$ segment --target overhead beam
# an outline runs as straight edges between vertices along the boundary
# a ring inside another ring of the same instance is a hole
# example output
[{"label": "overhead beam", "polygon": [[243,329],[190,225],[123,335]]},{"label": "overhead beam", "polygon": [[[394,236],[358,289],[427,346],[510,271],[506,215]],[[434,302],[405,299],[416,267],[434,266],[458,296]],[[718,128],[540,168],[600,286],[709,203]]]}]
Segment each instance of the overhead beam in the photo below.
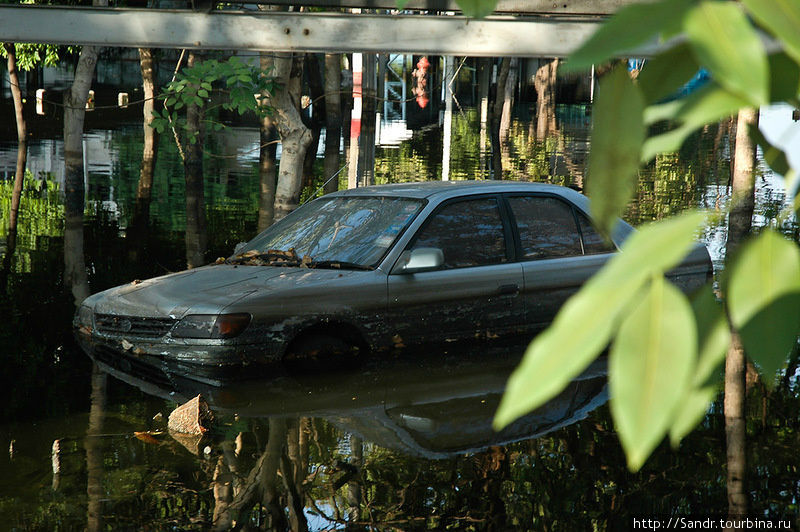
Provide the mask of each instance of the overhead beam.
[{"label": "overhead beam", "polygon": [[595,31],[599,22],[566,21],[550,18],[529,18],[506,16],[494,16],[483,19],[469,19],[458,16],[261,12],[241,12],[215,11],[207,14],[181,10],[160,10],[117,8],[85,8],[25,5],[0,5],[0,41],[131,47],[243,50],[247,51],[376,52],[477,56],[563,57],[569,54]]},{"label": "overhead beam", "polygon": [[[625,6],[641,0],[498,0],[493,12],[532,15],[576,15],[609,16]],[[352,8],[397,10],[397,0],[300,0],[246,0],[247,4],[262,4],[335,8]],[[461,8],[455,0],[408,0],[403,7],[403,11],[445,11],[460,12]]]}]

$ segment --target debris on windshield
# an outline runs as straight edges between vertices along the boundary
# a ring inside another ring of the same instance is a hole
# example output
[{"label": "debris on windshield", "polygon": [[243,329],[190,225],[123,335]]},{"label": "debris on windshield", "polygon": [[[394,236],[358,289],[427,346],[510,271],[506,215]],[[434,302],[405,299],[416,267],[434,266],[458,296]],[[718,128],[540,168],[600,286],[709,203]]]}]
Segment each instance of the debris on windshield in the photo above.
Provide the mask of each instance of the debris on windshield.
[{"label": "debris on windshield", "polygon": [[215,264],[229,264],[259,266],[289,266],[309,268],[312,262],[312,258],[306,255],[301,258],[296,252],[294,248],[290,248],[288,251],[271,249],[264,252],[257,250],[250,250],[230,258],[220,258],[215,261]]}]

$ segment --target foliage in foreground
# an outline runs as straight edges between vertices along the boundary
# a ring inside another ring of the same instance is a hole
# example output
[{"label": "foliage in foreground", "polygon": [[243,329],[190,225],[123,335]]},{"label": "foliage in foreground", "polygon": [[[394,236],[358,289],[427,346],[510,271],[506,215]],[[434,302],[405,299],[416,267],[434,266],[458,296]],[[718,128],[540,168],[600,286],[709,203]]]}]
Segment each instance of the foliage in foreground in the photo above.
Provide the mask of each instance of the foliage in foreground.
[{"label": "foliage in foreground", "polygon": [[[743,246],[735,257],[728,257],[722,286],[726,309],[719,306],[709,285],[692,303],[663,277],[689,251],[692,239],[708,215],[694,211],[644,227],[622,247],[624,251],[564,306],[551,327],[534,340],[510,381],[494,422],[499,429],[558,393],[611,343],[609,362],[612,415],[631,470],[638,470],[667,434],[674,446],[701,421],[721,382],[720,367],[731,341],[730,328],[738,330],[747,353],[769,386],[795,347],[800,321],[800,249],[769,226]],[[664,43],[664,50],[649,61],[635,83],[621,65],[603,79],[596,98],[587,188],[596,224],[608,233],[634,193],[639,166],[650,162],[659,153],[677,150],[696,129],[735,114],[740,110],[783,101],[800,108],[800,4],[793,2],[666,0],[623,8],[571,57],[568,68],[581,69],[624,55],[656,38]],[[762,149],[772,170],[784,177],[793,205],[777,217],[779,222],[797,211],[797,169],[790,168],[784,153],[769,144],[756,129],[750,135]],[[701,67],[710,71],[712,82],[686,96],[670,99]],[[780,51],[768,52],[759,31],[780,44]]]}]

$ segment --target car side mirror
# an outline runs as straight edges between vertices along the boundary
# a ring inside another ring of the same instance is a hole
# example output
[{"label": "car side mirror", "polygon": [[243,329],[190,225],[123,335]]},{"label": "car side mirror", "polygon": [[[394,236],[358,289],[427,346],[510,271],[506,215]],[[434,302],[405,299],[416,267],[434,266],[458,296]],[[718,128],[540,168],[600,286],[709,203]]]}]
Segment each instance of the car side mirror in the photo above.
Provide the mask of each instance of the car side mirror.
[{"label": "car side mirror", "polygon": [[404,251],[399,260],[392,273],[408,274],[420,272],[436,270],[442,267],[444,263],[444,256],[442,250],[438,248],[428,247],[423,248],[418,248]]}]

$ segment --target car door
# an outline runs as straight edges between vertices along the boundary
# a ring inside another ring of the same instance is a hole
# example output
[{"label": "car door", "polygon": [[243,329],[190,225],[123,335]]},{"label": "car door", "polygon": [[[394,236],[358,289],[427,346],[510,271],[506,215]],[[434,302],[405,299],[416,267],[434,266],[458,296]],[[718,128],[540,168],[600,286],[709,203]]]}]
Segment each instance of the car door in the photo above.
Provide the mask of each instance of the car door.
[{"label": "car door", "polygon": [[510,223],[503,218],[499,196],[483,196],[448,202],[433,212],[410,242],[406,249],[427,248],[440,248],[444,257],[444,265],[438,270],[406,274],[394,273],[388,276],[388,294],[389,322],[392,332],[404,343],[492,337],[501,335],[522,326],[524,306],[519,295],[523,282],[521,265],[512,261]]},{"label": "car door", "polygon": [[516,251],[522,265],[524,279],[522,293],[524,303],[526,325],[530,333],[535,333],[550,324],[564,302],[574,293],[613,256],[614,246],[606,243],[593,228],[584,214],[568,202],[556,196],[527,194],[529,195],[507,195],[506,199],[514,226]]}]

